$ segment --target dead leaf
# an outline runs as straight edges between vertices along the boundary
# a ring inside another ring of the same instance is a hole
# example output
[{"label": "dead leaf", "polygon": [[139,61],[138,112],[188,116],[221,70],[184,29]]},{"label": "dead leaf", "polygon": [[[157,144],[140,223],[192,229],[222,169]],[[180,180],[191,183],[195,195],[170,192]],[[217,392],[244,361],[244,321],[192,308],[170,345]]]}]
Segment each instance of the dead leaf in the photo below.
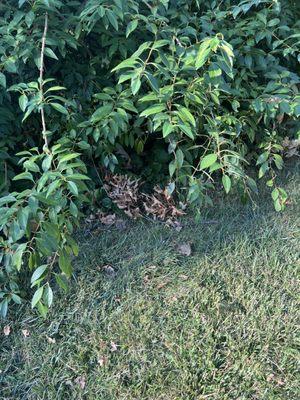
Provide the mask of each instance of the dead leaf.
[{"label": "dead leaf", "polygon": [[106,265],[102,267],[102,269],[105,273],[107,275],[111,277],[114,277],[116,275],[116,271],[115,270],[112,266],[108,265]]},{"label": "dead leaf", "polygon": [[100,218],[101,223],[105,225],[113,225],[115,223],[116,219],[116,215],[114,214],[107,214],[109,215],[105,215],[101,217]]},{"label": "dead leaf", "polygon": [[284,386],[285,384],[284,380],[283,380],[280,378],[276,376],[273,373],[271,374],[267,377],[267,382],[272,382],[278,385],[279,386]]},{"label": "dead leaf", "polygon": [[23,336],[26,338],[30,336],[30,332],[26,329],[23,329],[22,332]]},{"label": "dead leaf", "polygon": [[112,341],[110,343],[111,348],[110,349],[112,352],[116,352],[118,350],[117,347],[116,343]]},{"label": "dead leaf", "polygon": [[179,278],[184,281],[187,280],[188,280],[189,277],[186,275],[181,274],[180,276],[179,274]]},{"label": "dead leaf", "polygon": [[49,343],[54,344],[56,343],[56,339],[54,338],[52,338],[48,336],[46,336],[47,340]]},{"label": "dead leaf", "polygon": [[170,281],[165,281],[167,282],[162,282],[159,284],[158,284],[156,288],[159,290],[165,287],[169,282]]},{"label": "dead leaf", "polygon": [[11,332],[11,329],[9,325],[6,325],[3,330],[3,332],[5,336],[9,336]]},{"label": "dead leaf", "polygon": [[192,246],[188,243],[185,243],[178,245],[177,249],[180,254],[186,256],[190,256],[192,252],[191,247]]},{"label": "dead leaf", "polygon": [[103,356],[98,359],[98,363],[100,366],[101,367],[102,367],[107,364],[108,360],[108,358],[104,356]]},{"label": "dead leaf", "polygon": [[79,385],[82,390],[85,388],[86,384],[86,380],[85,376],[78,376],[75,380],[74,382]]}]

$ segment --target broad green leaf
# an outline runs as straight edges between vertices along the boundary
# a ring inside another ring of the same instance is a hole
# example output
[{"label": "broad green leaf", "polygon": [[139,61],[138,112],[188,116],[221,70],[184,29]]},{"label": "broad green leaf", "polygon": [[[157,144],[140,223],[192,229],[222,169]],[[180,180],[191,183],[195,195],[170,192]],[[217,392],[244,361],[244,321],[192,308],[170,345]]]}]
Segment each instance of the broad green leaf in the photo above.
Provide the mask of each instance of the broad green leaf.
[{"label": "broad green leaf", "polygon": [[32,174],[29,172],[25,172],[21,173],[13,177],[13,181],[22,180],[32,180],[30,181],[34,182]]},{"label": "broad green leaf", "polygon": [[53,293],[52,289],[49,285],[49,284],[45,287],[43,299],[48,307],[52,307],[51,306],[53,302]]},{"label": "broad green leaf", "polygon": [[204,169],[208,168],[214,164],[217,160],[218,158],[217,154],[213,153],[212,153],[203,157],[200,164],[200,169]]},{"label": "broad green leaf", "polygon": [[4,196],[0,197],[0,206],[13,202],[17,201],[16,200],[16,198],[12,195],[11,194]]},{"label": "broad green leaf", "polygon": [[51,107],[55,109],[57,111],[63,114],[68,115],[68,112],[66,108],[60,104],[58,103],[50,103]]},{"label": "broad green leaf", "polygon": [[106,11],[106,15],[110,23],[115,29],[117,32],[118,30],[118,22],[116,17],[113,11],[109,9]]},{"label": "broad green leaf", "polygon": [[67,182],[68,188],[73,195],[78,196],[78,189],[76,184],[72,181],[69,181]]},{"label": "broad green leaf", "polygon": [[45,55],[46,55],[51,58],[57,60],[58,60],[58,58],[54,52],[51,48],[45,47]]},{"label": "broad green leaf", "polygon": [[265,152],[261,154],[260,155],[257,160],[256,165],[262,164],[266,162],[268,160],[269,156],[269,152]]},{"label": "broad green leaf", "polygon": [[194,135],[193,132],[189,126],[181,124],[178,125],[178,126],[181,131],[187,136],[191,139],[194,139]]},{"label": "broad green leaf", "polygon": [[272,191],[271,195],[274,202],[279,198],[279,192],[278,188],[276,188]]},{"label": "broad green leaf", "polygon": [[51,154],[47,154],[42,163],[42,168],[44,172],[48,171],[50,168],[52,163],[53,157]]},{"label": "broad green leaf", "polygon": [[31,307],[34,308],[41,299],[43,294],[44,288],[42,285],[41,287],[36,290],[31,301]]},{"label": "broad green leaf", "polygon": [[181,106],[177,106],[179,117],[181,118],[182,122],[186,122],[186,121],[190,123],[191,125],[195,127],[196,126],[196,122],[194,117],[190,111],[185,107]]},{"label": "broad green leaf", "polygon": [[141,86],[141,80],[139,76],[135,76],[131,81],[131,87],[132,93],[133,95],[137,94]]},{"label": "broad green leaf", "polygon": [[67,176],[67,179],[70,180],[88,180],[92,179],[87,176],[82,174],[76,173],[73,174],[69,176]]},{"label": "broad green leaf", "polygon": [[5,89],[6,87],[6,77],[1,71],[0,74],[0,86],[4,87]]},{"label": "broad green leaf", "polygon": [[113,108],[113,105],[111,104],[107,105],[106,105],[99,108],[94,112],[90,119],[91,123],[96,123],[107,117],[109,115]]},{"label": "broad green leaf", "polygon": [[174,128],[174,127],[170,122],[166,121],[163,126],[163,136],[164,138],[168,136],[169,134],[173,132]]},{"label": "broad green leaf", "polygon": [[153,105],[145,110],[140,114],[141,118],[143,116],[149,117],[148,116],[159,113],[165,110],[166,110],[166,106],[163,104],[155,104],[157,105]]},{"label": "broad green leaf", "polygon": [[231,180],[229,176],[227,175],[223,175],[222,180],[223,186],[225,190],[226,193],[228,194],[231,188]]},{"label": "broad green leaf", "polygon": [[58,166],[59,165],[63,163],[71,160],[80,156],[80,153],[70,153],[65,155],[60,158],[59,157],[59,162]]},{"label": "broad green leaf", "polygon": [[121,69],[132,67],[136,67],[137,62],[136,59],[127,59],[129,60],[125,60],[119,64],[114,68],[113,67],[112,72],[114,72]]},{"label": "broad green leaf", "polygon": [[72,269],[70,256],[71,255],[67,254],[66,250],[62,250],[59,255],[59,266],[62,272],[68,277],[70,277],[72,273]]},{"label": "broad green leaf", "polygon": [[38,280],[44,273],[48,267],[48,265],[42,265],[40,266],[36,269],[32,275],[31,280],[31,284]]},{"label": "broad green leaf", "polygon": [[211,51],[210,44],[211,41],[210,40],[206,40],[200,45],[196,58],[195,65],[196,69],[198,69],[202,67],[205,63],[207,60],[209,56]]},{"label": "broad green leaf", "polygon": [[126,32],[126,37],[127,39],[130,34],[131,33],[137,28],[138,24],[138,20],[134,20],[132,21],[127,25]]}]

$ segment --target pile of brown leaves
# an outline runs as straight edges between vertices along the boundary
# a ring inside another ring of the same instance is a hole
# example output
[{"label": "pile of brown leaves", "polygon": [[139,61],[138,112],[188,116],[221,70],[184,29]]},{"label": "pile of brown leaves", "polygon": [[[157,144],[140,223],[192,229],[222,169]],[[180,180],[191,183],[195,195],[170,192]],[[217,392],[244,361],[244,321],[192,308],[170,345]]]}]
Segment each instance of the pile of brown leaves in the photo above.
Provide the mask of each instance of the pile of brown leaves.
[{"label": "pile of brown leaves", "polygon": [[114,175],[110,174],[112,175],[107,176],[105,180],[104,188],[107,194],[112,201],[116,204],[119,209],[123,210],[123,212],[131,218],[135,219],[141,216],[141,211],[139,205],[139,179],[131,179],[125,175]]},{"label": "pile of brown leaves", "polygon": [[171,220],[172,221],[185,214],[183,210],[178,209],[175,204],[173,197],[169,193],[167,189],[162,189],[157,186],[154,189],[154,193],[150,195],[143,194],[143,206],[145,210],[147,215],[151,215],[154,219],[158,219],[162,221],[167,221]]},{"label": "pile of brown leaves", "polygon": [[148,195],[140,192],[140,179],[132,179],[125,175],[110,175],[106,177],[104,188],[110,199],[116,204],[119,209],[123,210],[125,214],[134,219],[140,217],[144,214],[151,216],[153,219],[167,222],[168,223],[173,226],[177,218],[185,214],[183,210],[178,208],[175,203],[174,199],[167,189],[168,188],[162,189],[156,185],[153,194]]}]

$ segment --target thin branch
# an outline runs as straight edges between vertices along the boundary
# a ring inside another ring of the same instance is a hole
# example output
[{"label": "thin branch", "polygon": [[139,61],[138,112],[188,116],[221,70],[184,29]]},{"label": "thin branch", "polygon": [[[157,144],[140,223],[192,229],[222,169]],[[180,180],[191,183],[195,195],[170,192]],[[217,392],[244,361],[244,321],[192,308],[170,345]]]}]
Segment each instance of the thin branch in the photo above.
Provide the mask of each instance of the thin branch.
[{"label": "thin branch", "polygon": [[[45,45],[48,27],[48,13],[46,12],[45,16],[44,33],[43,31],[42,42],[40,61],[40,68],[39,83],[42,102],[43,104],[44,98],[44,92],[43,88],[44,84],[43,76],[44,70],[44,59]],[[42,129],[42,133],[44,141],[45,147],[47,150],[48,146],[47,132],[43,105],[42,103],[41,113]]]}]

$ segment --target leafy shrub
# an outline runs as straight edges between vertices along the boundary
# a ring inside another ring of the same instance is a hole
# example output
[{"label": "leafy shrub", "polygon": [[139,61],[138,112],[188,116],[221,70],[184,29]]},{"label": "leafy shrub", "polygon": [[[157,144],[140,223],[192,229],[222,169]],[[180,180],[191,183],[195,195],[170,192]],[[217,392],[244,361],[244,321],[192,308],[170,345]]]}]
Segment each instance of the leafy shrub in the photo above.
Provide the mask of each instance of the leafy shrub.
[{"label": "leafy shrub", "polygon": [[34,293],[33,302],[44,315],[52,301],[51,285],[53,273],[61,287],[71,272],[71,254],[78,251],[71,237],[73,225],[78,223],[82,201],[87,200],[85,178],[92,178],[88,190],[98,188],[94,178],[104,170],[121,172],[128,169],[155,183],[169,183],[168,188],[201,210],[201,206],[210,202],[209,192],[221,181],[226,194],[235,186],[245,200],[257,191],[256,180],[249,172],[253,166],[257,168],[258,179],[267,178],[276,210],[283,210],[288,196],[276,183],[276,171],[283,167],[283,139],[299,138],[300,95],[298,91],[300,51],[299,7],[295,1],[259,0],[226,0],[222,2],[201,0],[92,0],[84,1],[36,0],[3,0],[0,5],[0,138],[1,241],[1,313],[5,316],[9,300],[19,302],[26,285],[18,283],[29,267]]}]

